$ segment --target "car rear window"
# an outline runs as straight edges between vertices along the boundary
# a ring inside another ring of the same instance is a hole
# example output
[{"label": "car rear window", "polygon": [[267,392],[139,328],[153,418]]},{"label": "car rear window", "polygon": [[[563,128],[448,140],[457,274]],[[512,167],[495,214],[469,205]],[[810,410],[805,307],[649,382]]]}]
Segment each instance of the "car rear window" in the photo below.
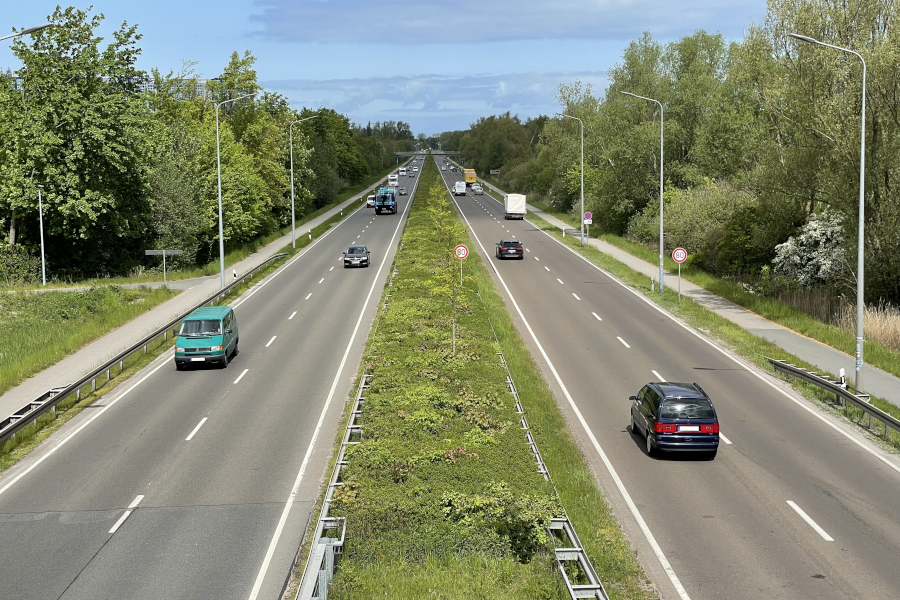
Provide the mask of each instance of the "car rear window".
[{"label": "car rear window", "polygon": [[715,413],[710,402],[703,399],[668,399],[663,402],[660,411],[660,418],[669,419],[710,419],[715,418]]}]

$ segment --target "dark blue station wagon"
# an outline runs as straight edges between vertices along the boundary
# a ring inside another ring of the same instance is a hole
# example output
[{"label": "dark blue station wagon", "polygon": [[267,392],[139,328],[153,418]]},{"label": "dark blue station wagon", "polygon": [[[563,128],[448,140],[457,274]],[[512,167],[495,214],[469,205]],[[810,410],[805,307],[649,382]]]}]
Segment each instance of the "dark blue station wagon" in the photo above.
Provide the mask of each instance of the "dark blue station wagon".
[{"label": "dark blue station wagon", "polygon": [[658,382],[645,385],[636,396],[631,396],[631,424],[632,432],[645,437],[647,454],[653,456],[657,450],[706,452],[713,458],[716,454],[719,442],[719,422],[711,399],[697,383]]}]

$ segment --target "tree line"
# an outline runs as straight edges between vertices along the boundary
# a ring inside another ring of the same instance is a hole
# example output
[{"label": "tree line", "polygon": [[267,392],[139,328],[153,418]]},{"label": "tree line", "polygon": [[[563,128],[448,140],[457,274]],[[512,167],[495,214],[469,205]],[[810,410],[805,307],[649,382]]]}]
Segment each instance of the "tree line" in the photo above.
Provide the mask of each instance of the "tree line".
[{"label": "tree line", "polygon": [[[585,203],[599,228],[658,247],[660,113],[655,104],[621,94],[627,92],[659,100],[664,106],[664,163],[667,248],[686,247],[692,263],[718,275],[742,279],[760,290],[814,288],[851,297],[855,286],[862,88],[861,61],[849,54],[787,37],[791,31],[859,52],[867,63],[865,173],[865,286],[867,302],[900,303],[900,197],[898,193],[900,129],[900,38],[895,27],[900,6],[875,0],[771,0],[763,24],[751,26],[742,41],[729,43],[720,35],[701,31],[664,45],[646,34],[626,46],[621,61],[608,72],[609,85],[601,96],[582,83],[559,87],[560,111],[584,121]],[[509,113],[477,120],[461,138],[459,147],[466,162],[480,172],[500,168],[502,183],[575,213],[580,192],[580,126],[576,120],[542,117],[523,121]]]},{"label": "tree line", "polygon": [[395,151],[414,149],[413,135],[407,122],[356,124],[330,108],[294,110],[284,96],[264,90],[258,83],[252,53],[233,53],[220,76],[203,81],[188,62],[179,73],[137,69],[141,36],[136,26],[123,23],[107,43],[95,33],[104,16],[70,8],[57,8],[50,20],[55,26],[15,40],[11,48],[23,67],[0,77],[0,224],[6,243],[0,243],[0,283],[40,281],[39,194],[40,190],[48,272],[58,280],[124,275],[148,264],[145,249],[175,248],[184,250],[176,266],[201,266],[218,257],[218,194],[216,105],[218,109],[225,248],[234,247],[289,225],[291,210],[289,126],[301,118],[316,117],[293,126],[294,196],[298,218],[333,202],[341,191],[392,165]]}]

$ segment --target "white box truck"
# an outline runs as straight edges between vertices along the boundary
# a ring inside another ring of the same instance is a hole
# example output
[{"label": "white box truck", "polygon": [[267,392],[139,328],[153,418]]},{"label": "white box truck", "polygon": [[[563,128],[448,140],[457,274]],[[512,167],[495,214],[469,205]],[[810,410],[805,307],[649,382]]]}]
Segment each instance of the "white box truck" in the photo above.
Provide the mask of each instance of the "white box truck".
[{"label": "white box truck", "polygon": [[454,195],[457,196],[461,195],[464,196],[466,195],[466,185],[464,181],[456,181],[454,185]]},{"label": "white box truck", "polygon": [[509,194],[504,196],[505,214],[505,219],[523,219],[526,214],[526,196],[521,194]]}]

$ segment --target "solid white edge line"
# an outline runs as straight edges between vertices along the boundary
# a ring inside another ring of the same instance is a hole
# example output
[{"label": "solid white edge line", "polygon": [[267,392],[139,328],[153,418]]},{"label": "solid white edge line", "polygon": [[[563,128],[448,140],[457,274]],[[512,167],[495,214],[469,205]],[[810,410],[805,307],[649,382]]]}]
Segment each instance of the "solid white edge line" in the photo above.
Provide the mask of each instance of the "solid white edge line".
[{"label": "solid white edge line", "polygon": [[237,378],[233,383],[236,384],[240,381],[249,370],[249,368],[245,368],[244,370]]},{"label": "solid white edge line", "polygon": [[602,321],[602,318],[594,312],[590,313],[599,321]]},{"label": "solid white edge line", "polygon": [[277,335],[273,335],[269,342],[264,346],[267,348],[274,342],[274,341],[277,337]]},{"label": "solid white edge line", "polygon": [[123,523],[125,522],[132,512],[132,510],[126,510],[109,531],[108,534],[114,534]]},{"label": "solid white edge line", "polygon": [[719,436],[722,441],[726,444],[729,445],[733,445],[731,441],[721,433],[721,431],[720,430]]},{"label": "solid white edge line", "polygon": [[144,496],[145,495],[138,495],[132,502],[128,507],[130,509],[136,508],[141,501],[143,500]]},{"label": "solid white edge line", "polygon": [[511,292],[484,247],[465,215],[454,199],[454,203],[469,227],[470,231],[481,248],[485,258],[494,270],[509,298],[564,395],[569,405],[605,466],[661,565],[679,596],[683,600],[690,600],[690,598],[649,528],[614,467],[591,430],[577,405],[568,390]]},{"label": "solid white edge line", "polygon": [[573,291],[572,295],[576,298],[575,299],[580,301],[581,300],[580,297],[578,297]]},{"label": "solid white edge line", "polygon": [[768,379],[768,373],[760,373],[746,365],[742,359],[731,354],[697,331],[671,314],[642,293],[632,287],[601,267],[593,263],[586,257],[580,254],[533,223],[528,221],[533,226],[549,238],[597,270],[603,273],[626,290],[635,295],[653,308],[696,337],[712,347],[730,360],[767,385],[852,442],[891,469],[900,474],[900,466],[894,464],[879,454],[875,450],[856,438],[828,419],[814,410],[807,399],[798,399]]},{"label": "solid white edge line", "polygon": [[305,298],[305,300],[307,300],[311,297],[312,293],[309,293]]},{"label": "solid white edge line", "polygon": [[20,473],[14,477],[0,489],[0,496],[23,477],[29,473],[86,427],[99,417],[123,398],[130,392],[163,367],[171,364],[164,358],[170,355],[174,356],[174,352],[171,349],[159,356],[164,360],[137,382],[97,412],[90,418],[73,431],[63,439],[55,446]]},{"label": "solid white edge line", "polygon": [[192,439],[202,426],[208,419],[209,418],[205,417],[201,419],[201,420],[185,440],[185,441],[189,441]]},{"label": "solid white edge line", "polygon": [[655,370],[651,370],[655,377],[657,377],[660,382],[666,382],[667,380],[663,377],[656,371]]},{"label": "solid white edge line", "polygon": [[622,338],[618,336],[617,335],[617,339],[627,348],[630,348],[630,345]]},{"label": "solid white edge line", "polygon": [[297,313],[297,311],[294,311],[290,316],[288,320],[292,320],[293,318]]},{"label": "solid white edge line", "polygon": [[[388,253],[385,253],[362,308],[360,314],[337,371],[327,398],[319,417],[318,421],[291,491],[280,518],[250,594],[248,600],[256,600],[258,596],[279,540],[296,497],[306,469],[310,460],[313,449],[321,430],[325,416],[332,400],[350,351],[363,319],[366,308],[370,300],[386,261]],[[402,217],[398,222],[387,248],[391,247],[403,221]],[[405,216],[412,203],[408,201],[401,217]]]},{"label": "solid white edge line", "polygon": [[834,541],[834,539],[828,534],[802,509],[794,502],[790,500],[786,500],[787,504],[808,524],[826,541]]}]

